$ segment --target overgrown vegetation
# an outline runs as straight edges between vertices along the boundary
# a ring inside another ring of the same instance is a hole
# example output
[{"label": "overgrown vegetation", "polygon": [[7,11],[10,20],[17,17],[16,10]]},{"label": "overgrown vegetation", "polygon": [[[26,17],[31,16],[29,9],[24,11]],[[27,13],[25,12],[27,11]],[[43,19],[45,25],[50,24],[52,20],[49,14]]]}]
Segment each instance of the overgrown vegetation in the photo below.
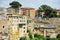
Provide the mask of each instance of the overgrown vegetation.
[{"label": "overgrown vegetation", "polygon": [[57,13],[55,8],[54,10],[51,6],[47,5],[41,5],[37,10],[37,15],[40,16],[41,12],[44,12],[43,16],[44,15],[43,17],[48,18],[46,17],[50,18],[53,17],[57,17],[57,14],[55,13]]},{"label": "overgrown vegetation", "polygon": [[21,37],[20,40],[26,40],[26,37]]},{"label": "overgrown vegetation", "polygon": [[[34,38],[33,39],[31,32],[30,34],[30,30],[27,30],[28,34],[29,33],[28,37],[29,35],[29,40],[60,40],[60,34],[57,35],[57,38],[51,38],[47,36],[48,37],[41,36],[43,35],[34,34]],[[26,37],[21,37],[20,40],[26,40]]]}]

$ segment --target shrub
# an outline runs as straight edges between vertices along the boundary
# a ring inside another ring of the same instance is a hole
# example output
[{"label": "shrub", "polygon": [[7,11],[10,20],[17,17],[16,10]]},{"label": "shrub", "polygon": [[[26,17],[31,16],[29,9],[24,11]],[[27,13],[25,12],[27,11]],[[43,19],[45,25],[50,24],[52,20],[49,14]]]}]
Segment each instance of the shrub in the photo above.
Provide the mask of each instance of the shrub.
[{"label": "shrub", "polygon": [[34,34],[34,36],[35,40],[45,40],[44,36],[36,34]]},{"label": "shrub", "polygon": [[21,37],[20,40],[26,40],[26,37]]},{"label": "shrub", "polygon": [[50,38],[50,40],[59,40],[56,38]]},{"label": "shrub", "polygon": [[58,40],[60,40],[60,34],[58,34],[57,37]]},{"label": "shrub", "polygon": [[59,35],[58,33],[57,38],[60,38],[60,34]]}]

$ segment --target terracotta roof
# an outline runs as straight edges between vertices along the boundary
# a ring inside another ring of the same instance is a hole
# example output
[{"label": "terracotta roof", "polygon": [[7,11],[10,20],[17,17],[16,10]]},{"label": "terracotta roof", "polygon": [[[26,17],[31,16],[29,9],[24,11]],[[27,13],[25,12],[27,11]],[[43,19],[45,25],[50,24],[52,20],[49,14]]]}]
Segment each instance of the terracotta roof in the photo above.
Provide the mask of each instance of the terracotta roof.
[{"label": "terracotta roof", "polygon": [[19,9],[34,9],[36,8],[26,7],[22,7]]},{"label": "terracotta roof", "polygon": [[60,9],[55,10],[58,11],[60,11]]},{"label": "terracotta roof", "polygon": [[49,22],[45,21],[37,21],[40,23],[47,24],[51,24]]}]

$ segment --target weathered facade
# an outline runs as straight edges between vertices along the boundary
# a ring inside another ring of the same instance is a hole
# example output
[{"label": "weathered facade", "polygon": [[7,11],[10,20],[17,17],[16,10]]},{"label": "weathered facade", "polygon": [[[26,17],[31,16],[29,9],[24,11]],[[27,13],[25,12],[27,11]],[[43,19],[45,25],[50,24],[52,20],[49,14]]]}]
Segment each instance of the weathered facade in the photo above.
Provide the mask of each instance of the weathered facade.
[{"label": "weathered facade", "polygon": [[26,15],[31,18],[34,19],[35,17],[35,9],[34,8],[22,7],[22,9],[21,7],[19,12],[22,16],[22,14]]}]

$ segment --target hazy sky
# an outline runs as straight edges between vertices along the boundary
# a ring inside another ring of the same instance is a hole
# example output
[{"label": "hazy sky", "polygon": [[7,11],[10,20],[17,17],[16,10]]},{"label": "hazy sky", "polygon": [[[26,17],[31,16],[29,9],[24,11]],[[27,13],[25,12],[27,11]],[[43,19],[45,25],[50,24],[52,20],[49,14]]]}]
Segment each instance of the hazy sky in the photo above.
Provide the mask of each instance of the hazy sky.
[{"label": "hazy sky", "polygon": [[37,8],[43,4],[45,4],[49,5],[54,8],[59,9],[60,9],[60,0],[0,0],[0,7],[9,7],[9,3],[11,3],[13,1],[17,1],[21,3],[22,5],[22,7],[32,7],[37,9]]}]

